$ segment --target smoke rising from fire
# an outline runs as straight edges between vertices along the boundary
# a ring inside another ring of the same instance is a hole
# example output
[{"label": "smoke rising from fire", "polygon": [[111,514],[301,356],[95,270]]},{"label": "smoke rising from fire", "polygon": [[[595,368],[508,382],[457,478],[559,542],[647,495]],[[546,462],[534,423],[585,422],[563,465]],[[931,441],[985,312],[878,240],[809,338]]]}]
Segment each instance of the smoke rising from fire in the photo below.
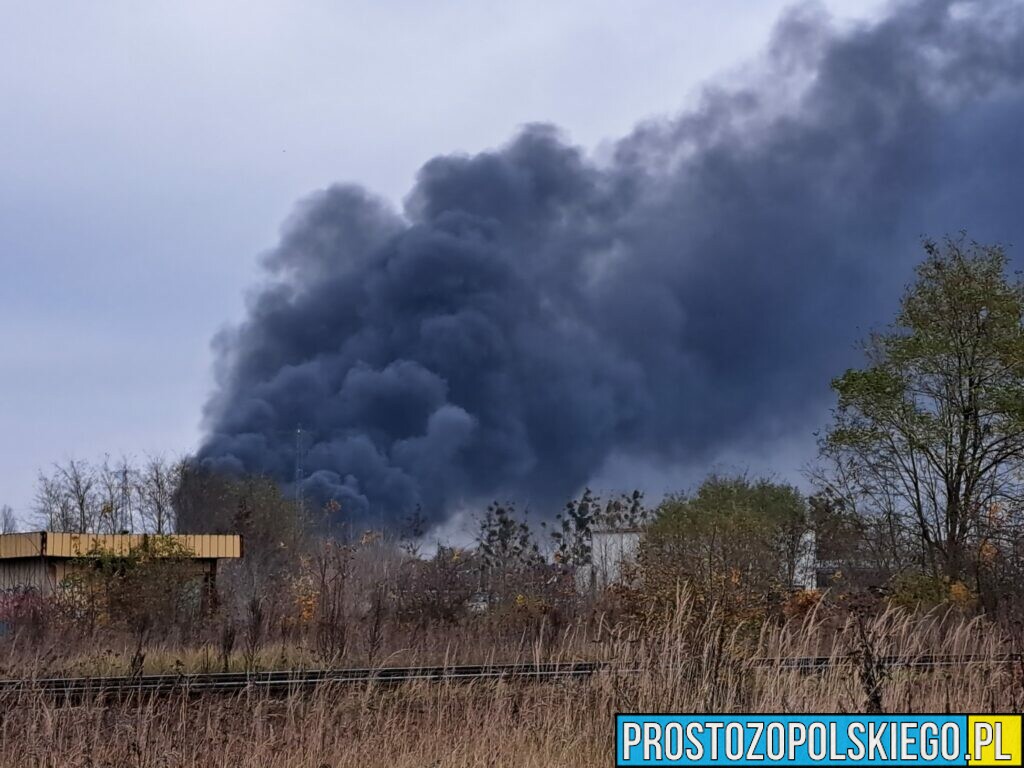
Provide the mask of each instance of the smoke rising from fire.
[{"label": "smoke rising from fire", "polygon": [[644,122],[597,160],[546,125],[529,125],[496,151],[437,157],[424,164],[401,212],[356,185],[336,185],[301,202],[266,261],[266,282],[252,298],[245,322],[216,338],[218,386],[206,409],[207,433],[197,458],[213,470],[260,472],[294,484],[298,449],[306,497],[339,500],[345,517],[398,519],[417,507],[436,521],[459,505],[501,495],[544,503],[560,501],[594,476],[613,454],[694,465],[733,447],[762,445],[810,430],[828,402],[828,380],[855,359],[851,345],[865,330],[886,320],[919,252],[919,236],[967,228],[975,238],[1012,242],[1024,225],[1024,141],[1024,14],[1021,3],[920,1],[896,5],[884,20],[837,30],[815,6],[800,6],[780,20],[769,49],[739,83],[709,85],[697,106],[670,120]]}]

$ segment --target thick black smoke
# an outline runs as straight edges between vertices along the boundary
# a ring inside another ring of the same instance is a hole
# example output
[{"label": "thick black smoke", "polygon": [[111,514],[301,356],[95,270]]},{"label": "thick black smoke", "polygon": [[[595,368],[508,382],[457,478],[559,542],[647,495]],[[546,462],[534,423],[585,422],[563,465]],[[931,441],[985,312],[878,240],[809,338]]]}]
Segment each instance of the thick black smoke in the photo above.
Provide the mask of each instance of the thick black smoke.
[{"label": "thick black smoke", "polygon": [[919,236],[968,228],[974,238],[1008,242],[1024,230],[1024,13],[1019,2],[922,0],[896,6],[883,21],[837,32],[814,6],[797,9],[780,22],[767,55],[745,84],[708,89],[698,108],[670,121],[643,123],[599,163],[543,125],[528,127],[502,149],[473,156],[439,156],[424,166],[401,214],[356,186],[335,186],[302,203],[266,264],[270,281],[252,301],[245,323],[217,339],[219,387],[207,408],[208,434],[198,456],[209,468],[264,472],[288,482],[295,476],[297,426],[304,428],[303,483],[307,496],[339,499],[348,517],[396,519],[418,505],[437,519],[458,504],[500,494],[540,501],[561,499],[592,477],[612,454],[694,464],[727,449],[767,444],[796,430],[806,435],[828,401],[827,381],[852,359],[851,345],[867,328],[885,321],[919,251]]}]

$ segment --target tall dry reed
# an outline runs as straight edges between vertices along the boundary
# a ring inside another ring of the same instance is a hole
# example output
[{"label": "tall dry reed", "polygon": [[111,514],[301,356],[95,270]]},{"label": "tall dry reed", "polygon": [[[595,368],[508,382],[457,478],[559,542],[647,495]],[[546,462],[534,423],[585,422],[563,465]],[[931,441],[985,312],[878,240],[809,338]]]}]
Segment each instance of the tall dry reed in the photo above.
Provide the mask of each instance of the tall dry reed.
[{"label": "tall dry reed", "polygon": [[[700,616],[685,599],[666,622],[644,626],[605,628],[592,641],[592,655],[615,663],[587,680],[553,682],[415,683],[399,687],[323,687],[315,692],[279,698],[247,693],[231,697],[169,698],[63,705],[31,692],[8,695],[0,704],[0,766],[105,766],[274,768],[480,766],[590,766],[611,764],[614,713],[628,711],[713,712],[890,711],[1017,711],[1024,702],[1021,668],[998,659],[1015,645],[1011,633],[984,620],[946,614],[914,615],[891,610],[874,616],[815,614],[780,625],[737,625],[713,614]],[[924,670],[894,664],[936,655],[957,656],[965,665]],[[827,656],[833,664],[814,670],[792,669],[783,659],[795,656]]]}]

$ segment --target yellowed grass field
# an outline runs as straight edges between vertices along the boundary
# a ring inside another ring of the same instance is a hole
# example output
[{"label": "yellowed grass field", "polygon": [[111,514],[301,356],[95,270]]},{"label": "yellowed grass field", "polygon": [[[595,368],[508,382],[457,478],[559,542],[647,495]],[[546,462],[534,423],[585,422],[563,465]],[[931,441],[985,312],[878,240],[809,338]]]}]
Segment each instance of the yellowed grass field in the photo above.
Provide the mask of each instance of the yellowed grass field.
[{"label": "yellowed grass field", "polygon": [[[684,604],[671,621],[655,630],[612,633],[596,652],[619,665],[586,680],[547,683],[503,682],[434,684],[417,683],[397,688],[321,688],[316,693],[279,698],[243,694],[236,697],[172,698],[67,706],[27,692],[0,701],[0,766],[223,766],[261,768],[488,766],[607,766],[613,763],[613,714],[620,711],[735,712],[865,711],[871,682],[877,678],[877,696],[885,711],[1018,711],[1024,701],[1021,668],[993,660],[1014,647],[1013,635],[983,620],[933,615],[916,617],[892,611],[859,624],[851,617],[838,626],[815,616],[768,628],[730,627],[712,617],[698,617]],[[925,654],[949,654],[983,659],[962,666],[932,670],[886,668],[877,657],[895,654],[909,661]],[[769,661],[780,656],[817,655],[826,652],[837,664],[817,673],[787,669]]]}]

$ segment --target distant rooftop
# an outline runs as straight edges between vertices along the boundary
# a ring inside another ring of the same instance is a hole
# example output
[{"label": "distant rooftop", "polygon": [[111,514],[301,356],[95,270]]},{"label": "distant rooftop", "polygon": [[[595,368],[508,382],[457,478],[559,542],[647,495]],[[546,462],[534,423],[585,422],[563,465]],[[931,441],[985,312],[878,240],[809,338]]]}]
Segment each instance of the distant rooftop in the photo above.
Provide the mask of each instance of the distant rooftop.
[{"label": "distant rooftop", "polygon": [[189,552],[194,559],[234,559],[242,557],[242,541],[240,535],[202,534],[180,534],[168,535],[140,534],[83,534],[45,531],[41,532],[0,534],[0,559],[8,559],[42,557],[49,558],[66,558],[89,557],[101,552],[123,555],[146,548],[152,539],[171,540]]}]

